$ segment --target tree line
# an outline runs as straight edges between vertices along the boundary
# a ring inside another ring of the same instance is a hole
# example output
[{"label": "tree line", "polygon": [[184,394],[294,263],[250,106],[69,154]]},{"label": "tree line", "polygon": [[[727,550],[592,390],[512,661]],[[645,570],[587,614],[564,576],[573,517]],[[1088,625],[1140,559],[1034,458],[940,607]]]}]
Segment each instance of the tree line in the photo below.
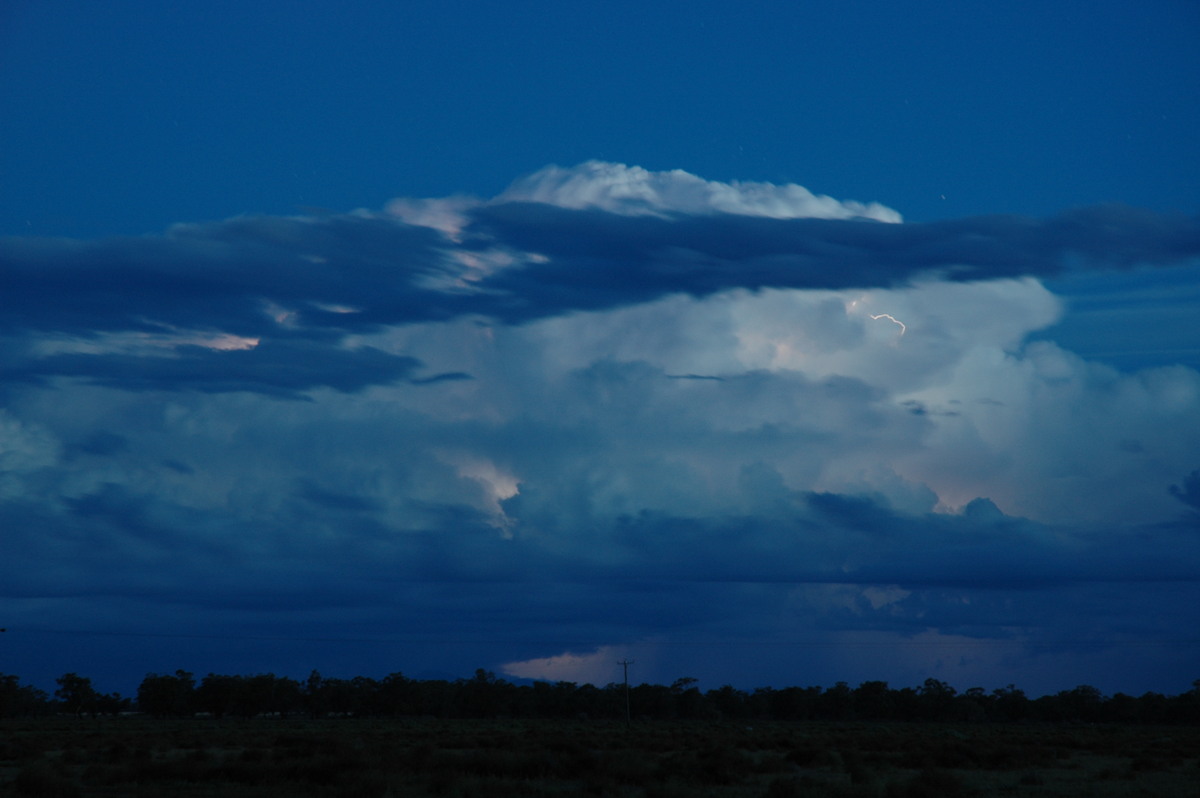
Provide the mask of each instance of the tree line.
[{"label": "tree line", "polygon": [[693,678],[680,678],[670,685],[611,683],[603,687],[564,681],[512,683],[480,668],[473,677],[455,680],[416,680],[395,672],[382,678],[327,678],[315,670],[303,681],[273,674],[239,675],[209,674],[200,679],[182,669],[170,674],[148,673],[132,698],[98,692],[89,678],[71,672],[58,678],[54,695],[20,682],[17,676],[0,674],[0,718],[57,714],[96,716],[136,712],[157,717],[209,716],[214,718],[289,717],[575,718],[624,718],[627,705],[633,718],[650,720],[687,719],[754,721],[822,720],[983,722],[1200,723],[1200,679],[1189,691],[1173,696],[1150,692],[1137,697],[1118,692],[1110,697],[1087,685],[1032,699],[1012,684],[989,692],[976,686],[962,692],[932,677],[917,687],[892,688],[884,681],[867,681],[853,688],[841,681],[831,687],[759,688],[748,692],[728,685],[702,692]]}]

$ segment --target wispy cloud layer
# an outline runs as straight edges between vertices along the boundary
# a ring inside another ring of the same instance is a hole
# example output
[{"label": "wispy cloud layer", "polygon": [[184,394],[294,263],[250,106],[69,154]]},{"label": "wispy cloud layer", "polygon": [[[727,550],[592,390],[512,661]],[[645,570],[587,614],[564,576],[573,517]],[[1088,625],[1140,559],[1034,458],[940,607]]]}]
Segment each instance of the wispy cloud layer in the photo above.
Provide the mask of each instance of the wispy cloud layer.
[{"label": "wispy cloud layer", "polygon": [[[448,651],[521,676],[586,679],[616,652],[632,652],[664,682],[684,674],[735,682],[800,682],[795,658],[742,671],[721,640],[769,647],[811,641],[813,681],[923,675],[1022,683],[1021,668],[1052,688],[1088,653],[1114,687],[1137,686],[1126,643],[1174,640],[1180,652],[1158,658],[1153,679],[1181,679],[1197,649],[1178,638],[1200,620],[1200,538],[1194,499],[1200,437],[1200,373],[1183,366],[1120,372],[1032,336],[1068,311],[1040,280],[1069,270],[1185,266],[1200,257],[1200,220],[1115,207],[1074,210],[1046,220],[999,216],[910,225],[884,206],[819,198],[798,186],[714,183],[688,174],[591,163],[532,174],[495,199],[398,200],[385,211],[296,218],[246,218],[177,227],[158,237],[96,241],[9,239],[0,242],[0,398],[0,527],[6,529],[0,579],[11,626],[167,631],[185,616],[198,625],[277,636],[275,669],[303,666],[302,640],[349,628],[356,635],[412,639],[413,669],[450,667]],[[849,652],[905,644],[905,659],[868,657],[851,668]]]}]

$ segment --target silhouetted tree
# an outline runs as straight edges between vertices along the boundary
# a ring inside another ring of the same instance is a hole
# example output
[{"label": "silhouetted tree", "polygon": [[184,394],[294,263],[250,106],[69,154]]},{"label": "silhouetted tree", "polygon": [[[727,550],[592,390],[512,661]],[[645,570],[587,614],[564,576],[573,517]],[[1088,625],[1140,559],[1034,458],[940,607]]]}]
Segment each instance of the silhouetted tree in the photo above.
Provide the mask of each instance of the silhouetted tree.
[{"label": "silhouetted tree", "polygon": [[853,714],[853,698],[851,690],[847,682],[839,681],[832,687],[828,688],[821,694],[820,707],[820,717],[827,719],[840,720],[849,720]]},{"label": "silhouetted tree", "polygon": [[329,692],[325,685],[325,681],[318,670],[314,669],[310,673],[305,682],[303,691],[305,708],[311,718],[323,717],[328,714],[329,710],[328,704]]},{"label": "silhouetted tree", "polygon": [[994,700],[992,705],[993,717],[1005,721],[1013,721],[1022,720],[1028,717],[1030,709],[1029,700],[1024,692],[1010,684],[1005,687],[993,690],[992,694]]},{"label": "silhouetted tree", "polygon": [[324,717],[331,714],[342,716],[350,715],[363,716],[379,714],[377,704],[378,684],[375,680],[360,676],[350,680],[331,678],[323,678],[318,671],[314,670],[307,679],[303,689],[303,704],[311,718]]},{"label": "silhouetted tree", "polygon": [[956,689],[944,682],[933,678],[928,678],[918,690],[920,702],[920,709],[922,717],[932,720],[950,720],[953,716],[954,697],[957,693]]},{"label": "silhouetted tree", "polygon": [[413,696],[414,682],[399,672],[395,672],[386,676],[379,682],[377,702],[381,713],[390,716],[402,716],[415,714],[415,705]]},{"label": "silhouetted tree", "polygon": [[604,691],[592,684],[588,683],[579,687],[575,692],[574,698],[576,702],[576,706],[580,708],[580,712],[590,717],[603,717],[607,697]]},{"label": "silhouetted tree", "polygon": [[286,677],[278,677],[273,673],[251,675],[242,680],[237,714],[250,717],[266,714],[275,714],[284,717],[302,709],[304,704],[303,689],[297,680]]},{"label": "silhouetted tree", "polygon": [[748,717],[763,720],[768,720],[772,718],[772,709],[774,688],[769,687],[760,687],[754,689],[746,698],[746,708]]},{"label": "silhouetted tree", "polygon": [[1105,721],[1127,724],[1133,724],[1142,720],[1143,700],[1118,692],[1111,697],[1105,704],[1103,708]]},{"label": "silhouetted tree", "polygon": [[116,716],[124,712],[131,711],[133,702],[130,698],[121,696],[119,692],[104,694],[98,694],[96,700],[96,710],[98,714]]},{"label": "silhouetted tree", "polygon": [[709,691],[706,695],[706,699],[712,708],[720,717],[728,719],[740,719],[746,716],[746,707],[747,695],[742,691],[736,689],[730,685],[723,685],[722,687]]},{"label": "silhouetted tree", "polygon": [[1071,690],[1058,693],[1055,706],[1061,720],[1067,720],[1089,722],[1097,722],[1100,718],[1102,706],[1105,700],[1100,690],[1089,685],[1081,685]]},{"label": "silhouetted tree", "polygon": [[[269,673],[246,676],[208,674],[197,687],[193,674],[180,670],[168,675],[147,674],[138,689],[137,703],[142,712],[161,717],[177,717],[202,712],[221,717],[307,712],[312,717],[331,715],[373,716],[617,718],[624,718],[625,695],[623,683],[611,683],[602,688],[572,682],[513,684],[479,668],[473,678],[453,681],[409,679],[397,671],[380,680],[359,676],[349,679],[326,678],[314,669],[303,683]],[[885,681],[865,681],[853,690],[844,681],[826,689],[818,687],[757,688],[751,693],[727,685],[701,694],[693,678],[682,678],[667,686],[644,683],[630,689],[635,716],[642,718],[821,720],[1061,721],[1132,723],[1200,723],[1200,679],[1187,692],[1173,697],[1151,692],[1136,698],[1119,692],[1109,699],[1087,684],[1032,700],[1012,684],[989,693],[978,686],[959,693],[951,685],[931,677],[915,688],[890,689]],[[70,672],[57,679],[56,705],[42,691],[21,685],[17,677],[0,674],[0,718],[58,709],[76,714],[117,714],[131,707],[131,700],[116,693],[100,695],[86,677]]]},{"label": "silhouetted tree", "polygon": [[457,698],[451,684],[444,680],[424,680],[416,683],[413,693],[415,709],[415,714],[420,716],[441,717],[451,717],[455,715],[457,710]]},{"label": "silhouetted tree", "polygon": [[242,687],[242,678],[238,676],[219,675],[211,673],[204,678],[196,689],[194,701],[198,712],[206,712],[217,718],[236,713]]},{"label": "silhouetted tree", "polygon": [[862,719],[884,720],[893,718],[895,710],[893,695],[893,691],[889,690],[887,682],[881,681],[866,681],[853,691],[853,705],[855,717]]},{"label": "silhouetted tree", "polygon": [[44,713],[48,711],[48,705],[49,697],[45,692],[34,687],[20,684],[17,676],[0,674],[0,717],[25,717]]},{"label": "silhouetted tree", "polygon": [[670,690],[674,699],[676,717],[687,719],[701,718],[704,712],[704,703],[702,694],[697,686],[698,680],[692,677],[681,677],[672,683]]},{"label": "silhouetted tree", "polygon": [[919,717],[920,697],[915,687],[906,687],[889,691],[888,700],[893,719],[909,721]]},{"label": "silhouetted tree", "polygon": [[630,699],[631,713],[640,718],[666,719],[673,718],[675,709],[674,700],[669,688],[665,686],[644,683],[630,688]]},{"label": "silhouetted tree", "polygon": [[774,691],[771,696],[773,709],[772,716],[779,720],[806,720],[813,719],[819,716],[822,702],[822,688],[815,686],[803,688],[799,687],[788,687]]},{"label": "silhouetted tree", "polygon": [[1172,721],[1185,723],[1200,724],[1200,679],[1192,681],[1192,689],[1176,697],[1170,701],[1167,710],[1168,716]]},{"label": "silhouetted tree", "polygon": [[61,701],[65,710],[79,716],[85,713],[95,714],[97,710],[96,704],[97,694],[89,678],[82,677],[72,672],[59,677],[56,682],[59,686],[54,695]]},{"label": "silhouetted tree", "polygon": [[970,687],[956,698],[954,710],[954,720],[965,721],[973,722],[987,720],[991,715],[991,706],[994,699],[981,687]]},{"label": "silhouetted tree", "polygon": [[461,694],[460,711],[467,715],[477,717],[494,717],[508,713],[508,697],[511,692],[511,684],[496,677],[493,672],[482,669],[477,669],[473,678],[469,680],[460,680],[457,684]]},{"label": "silhouetted tree", "polygon": [[158,717],[182,717],[194,714],[195,681],[191,673],[178,669],[173,675],[148,674],[138,688],[137,697],[138,708],[143,712]]},{"label": "silhouetted tree", "polygon": [[552,683],[545,681],[535,681],[522,696],[521,705],[525,712],[535,717],[550,718],[565,718],[578,716],[582,712],[586,712],[580,704],[578,687],[576,683],[563,681]]}]

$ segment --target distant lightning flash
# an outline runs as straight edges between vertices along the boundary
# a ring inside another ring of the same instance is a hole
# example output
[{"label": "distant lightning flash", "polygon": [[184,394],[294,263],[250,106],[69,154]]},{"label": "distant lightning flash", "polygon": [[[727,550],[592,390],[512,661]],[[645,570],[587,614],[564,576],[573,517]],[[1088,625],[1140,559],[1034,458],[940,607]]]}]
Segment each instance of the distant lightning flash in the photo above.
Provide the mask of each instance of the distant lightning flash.
[{"label": "distant lightning flash", "polygon": [[906,325],[891,315],[886,313],[876,314],[869,317],[874,320],[885,318],[894,323],[900,327],[900,335],[903,336],[906,331]]}]

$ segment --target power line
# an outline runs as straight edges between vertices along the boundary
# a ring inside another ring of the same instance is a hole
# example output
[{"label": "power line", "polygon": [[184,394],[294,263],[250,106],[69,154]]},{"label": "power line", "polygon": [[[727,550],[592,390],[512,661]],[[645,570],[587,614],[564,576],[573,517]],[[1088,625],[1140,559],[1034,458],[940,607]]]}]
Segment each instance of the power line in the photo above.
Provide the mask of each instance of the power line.
[{"label": "power line", "polygon": [[616,663],[623,667],[626,717],[627,728],[631,724],[630,702],[630,691],[628,679],[628,666],[634,662],[633,660],[624,659]]}]

